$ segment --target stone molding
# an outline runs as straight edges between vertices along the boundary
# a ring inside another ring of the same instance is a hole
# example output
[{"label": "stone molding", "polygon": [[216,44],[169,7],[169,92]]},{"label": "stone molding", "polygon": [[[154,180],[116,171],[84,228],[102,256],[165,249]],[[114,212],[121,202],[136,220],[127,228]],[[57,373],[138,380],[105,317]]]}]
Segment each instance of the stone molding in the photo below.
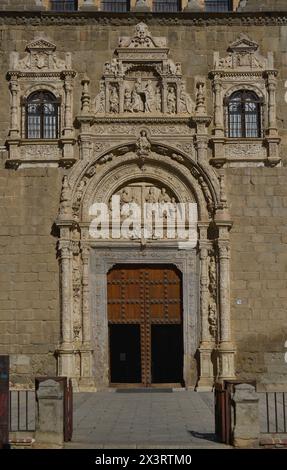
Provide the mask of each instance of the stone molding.
[{"label": "stone molding", "polygon": [[[73,109],[72,105],[73,83],[76,73],[72,70],[71,59],[71,53],[66,53],[64,59],[56,53],[56,45],[44,38],[39,37],[27,44],[24,57],[15,51],[10,54],[10,69],[7,74],[11,96],[10,121],[9,135],[7,140],[8,152],[8,158],[6,165],[13,168],[32,166],[36,163],[42,166],[70,166],[74,161],[74,148],[75,140],[73,122]],[[26,118],[23,100],[36,90],[46,90],[52,93],[60,102],[60,120],[59,138],[50,140],[41,139],[26,139],[26,134],[25,122]]]},{"label": "stone molding", "polygon": [[[211,140],[213,148],[213,157],[209,163],[219,168],[223,166],[274,166],[280,165],[279,148],[280,139],[278,135],[278,130],[276,116],[276,79],[278,72],[274,68],[273,54],[269,52],[265,58],[259,52],[259,45],[246,35],[242,33],[237,40],[230,44],[227,56],[220,58],[219,53],[214,51],[214,66],[210,74],[213,89],[214,101],[214,128]],[[229,138],[228,133],[228,111],[226,102],[233,93],[241,90],[253,91],[261,102],[260,111],[260,128],[262,134],[260,138]]]},{"label": "stone molding", "polygon": [[28,12],[23,11],[17,12],[10,12],[0,11],[0,25],[10,25],[19,24],[39,26],[44,25],[84,25],[95,24],[100,25],[125,26],[136,25],[142,18],[148,25],[185,26],[194,26],[203,27],[211,25],[258,26],[283,26],[287,24],[287,13],[277,12],[249,12],[248,14],[244,12],[220,12],[211,14],[207,12],[187,12],[189,11],[175,13],[171,16],[164,13],[158,13],[154,17],[152,13],[137,12],[116,14],[111,12],[108,16],[105,12],[85,12],[82,11],[70,13],[66,11],[64,15],[53,12]]}]

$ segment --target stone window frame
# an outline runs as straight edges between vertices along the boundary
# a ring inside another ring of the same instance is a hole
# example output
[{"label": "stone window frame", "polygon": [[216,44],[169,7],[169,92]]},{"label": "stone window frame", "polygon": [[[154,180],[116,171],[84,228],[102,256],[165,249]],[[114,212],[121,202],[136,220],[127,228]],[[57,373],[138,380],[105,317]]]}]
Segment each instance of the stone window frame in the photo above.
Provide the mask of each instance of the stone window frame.
[{"label": "stone window frame", "polygon": [[255,85],[243,83],[242,85],[238,84],[229,88],[224,95],[223,100],[224,124],[224,130],[226,139],[246,140],[250,139],[250,137],[241,136],[239,137],[229,137],[229,120],[228,107],[227,105],[231,98],[234,93],[242,91],[251,92],[255,94],[260,102],[260,117],[259,115],[260,133],[261,135],[258,137],[252,137],[252,140],[256,139],[263,140],[267,132],[266,125],[268,121],[266,113],[267,109],[267,97],[265,93]]},{"label": "stone window frame", "polygon": [[[77,74],[72,68],[71,53],[65,52],[65,59],[56,52],[56,45],[45,39],[39,37],[27,44],[24,53],[14,52],[10,53],[10,69],[7,73],[11,98],[10,105],[10,121],[9,132],[6,144],[8,151],[8,157],[6,161],[6,167],[16,169],[20,167],[31,167],[35,166],[50,167],[63,166],[67,168],[74,164],[76,159],[74,154],[76,141],[73,120],[73,106],[74,80]],[[51,93],[60,101],[59,126],[58,136],[54,139],[46,138],[27,138],[25,130],[25,112],[24,101],[35,91],[46,91]]]},{"label": "stone window frame", "polygon": [[[62,125],[64,118],[63,102],[64,100],[63,94],[58,91],[53,85],[48,85],[45,83],[41,84],[41,83],[28,88],[24,94],[20,97],[21,103],[21,136],[22,140],[31,141],[39,140],[51,142],[53,141],[57,142],[60,140],[62,133]],[[52,94],[55,98],[58,103],[58,111],[57,134],[57,138],[31,138],[27,137],[27,112],[26,105],[30,96],[37,92],[47,92]]]},{"label": "stone window frame", "polygon": [[[276,106],[276,89],[278,72],[274,67],[273,53],[269,52],[266,57],[259,54],[259,45],[243,33],[227,49],[228,55],[224,57],[220,56],[219,52],[214,51],[214,67],[209,76],[212,82],[214,102],[214,114],[212,135],[210,140],[213,155],[209,163],[218,168],[225,166],[231,167],[254,166],[281,166],[281,159],[279,153],[279,145],[281,140],[278,133]],[[261,137],[229,137],[225,101],[232,93],[242,90],[253,91],[262,101],[262,127],[263,131]]]}]

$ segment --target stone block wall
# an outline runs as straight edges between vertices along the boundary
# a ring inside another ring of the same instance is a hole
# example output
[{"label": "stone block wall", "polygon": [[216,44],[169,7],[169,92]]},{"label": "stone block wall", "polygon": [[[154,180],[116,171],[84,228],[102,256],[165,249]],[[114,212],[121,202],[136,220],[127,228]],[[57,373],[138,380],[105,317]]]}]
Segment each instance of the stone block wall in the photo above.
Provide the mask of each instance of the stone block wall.
[{"label": "stone block wall", "polygon": [[[236,371],[242,379],[256,378],[264,383],[287,382],[287,366],[284,362],[284,346],[287,323],[286,308],[287,298],[287,169],[287,115],[286,111],[287,51],[287,25],[271,23],[250,25],[239,21],[231,26],[226,23],[188,25],[183,21],[165,23],[159,15],[157,21],[146,19],[152,32],[157,36],[167,36],[172,60],[181,62],[189,93],[194,97],[196,77],[206,78],[208,111],[211,116],[213,110],[212,89],[207,76],[213,66],[213,51],[218,50],[223,57],[229,45],[243,32],[260,44],[260,52],[266,56],[269,50],[274,53],[275,68],[279,70],[277,94],[277,113],[280,139],[280,154],[283,161],[283,168],[236,168],[226,170],[228,191],[231,204],[231,214],[234,224],[231,234],[232,258],[232,313],[233,331],[237,346]],[[15,171],[3,168],[6,156],[4,151],[0,176],[0,209],[1,213],[0,236],[0,353],[11,353],[13,382],[27,382],[30,375],[56,374],[56,361],[53,355],[60,337],[59,272],[56,250],[57,237],[52,228],[58,211],[62,173],[62,169],[30,168]],[[68,20],[57,24],[53,19],[19,20],[17,25],[11,18],[0,18],[0,109],[6,111],[0,113],[0,146],[4,146],[8,134],[10,98],[6,74],[9,69],[9,53],[13,51],[24,52],[26,44],[36,37],[43,36],[55,43],[60,53],[72,52],[73,68],[77,71],[74,96],[74,116],[80,110],[81,82],[86,73],[91,80],[91,95],[96,95],[105,62],[111,59],[120,35],[132,34],[133,25],[145,15],[136,15],[123,21],[97,22],[95,16],[70,24]]]},{"label": "stone block wall", "polygon": [[265,386],[270,386],[275,383],[287,383],[287,365],[284,361],[285,350],[284,345],[287,338],[287,317],[286,313],[287,295],[287,190],[286,183],[287,173],[286,168],[273,169],[261,168],[247,169],[230,169],[226,172],[227,176],[229,198],[231,205],[231,215],[234,223],[231,233],[231,244],[232,248],[231,261],[231,302],[233,333],[236,340],[237,350],[236,372],[241,379],[246,380],[256,379]]},{"label": "stone block wall", "polygon": [[53,355],[59,338],[59,278],[58,263],[56,255],[56,239],[53,233],[53,224],[58,204],[61,178],[58,170],[37,168],[17,171],[1,170],[0,175],[0,214],[1,219],[0,232],[0,278],[1,282],[0,295],[0,354],[10,354],[12,382],[30,385],[29,377],[36,375],[54,375],[56,371],[56,362]]}]

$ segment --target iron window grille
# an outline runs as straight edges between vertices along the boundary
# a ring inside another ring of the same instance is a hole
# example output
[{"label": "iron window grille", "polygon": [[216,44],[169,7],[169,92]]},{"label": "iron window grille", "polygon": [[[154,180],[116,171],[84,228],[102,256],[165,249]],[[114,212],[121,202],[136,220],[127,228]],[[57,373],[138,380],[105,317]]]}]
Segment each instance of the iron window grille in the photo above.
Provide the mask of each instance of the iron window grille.
[{"label": "iron window grille", "polygon": [[233,11],[233,1],[231,0],[205,0],[205,10],[208,12],[216,12]]},{"label": "iron window grille", "polygon": [[181,4],[180,0],[153,0],[153,11],[156,12],[177,12],[181,10]]},{"label": "iron window grille", "polygon": [[115,12],[125,12],[130,11],[130,1],[128,0],[102,0],[101,3],[101,9],[102,11]]},{"label": "iron window grille", "polygon": [[66,12],[73,11],[77,11],[78,9],[78,1],[76,0],[51,0],[51,10],[53,11]]},{"label": "iron window grille", "polygon": [[59,138],[60,120],[60,100],[58,99],[50,92],[41,91],[33,93],[24,101],[25,111],[25,137],[29,139],[55,139]]},{"label": "iron window grille", "polygon": [[225,100],[225,104],[227,112],[228,137],[233,138],[258,138],[262,137],[262,131],[263,127],[262,122],[262,109],[263,101],[253,92],[244,90],[233,93],[229,98]]}]

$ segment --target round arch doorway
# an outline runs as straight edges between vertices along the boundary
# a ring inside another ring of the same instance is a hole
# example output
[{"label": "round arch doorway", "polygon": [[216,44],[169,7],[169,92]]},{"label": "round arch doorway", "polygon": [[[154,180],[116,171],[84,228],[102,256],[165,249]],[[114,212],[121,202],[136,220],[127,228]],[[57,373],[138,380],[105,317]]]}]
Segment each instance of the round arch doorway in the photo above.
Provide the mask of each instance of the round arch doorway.
[{"label": "round arch doorway", "polygon": [[141,386],[146,387],[160,385],[178,386],[183,385],[183,336],[182,313],[182,284],[181,273],[173,265],[161,265],[142,264],[138,265],[117,265],[108,273],[107,282],[109,338],[109,376],[111,386]]}]

